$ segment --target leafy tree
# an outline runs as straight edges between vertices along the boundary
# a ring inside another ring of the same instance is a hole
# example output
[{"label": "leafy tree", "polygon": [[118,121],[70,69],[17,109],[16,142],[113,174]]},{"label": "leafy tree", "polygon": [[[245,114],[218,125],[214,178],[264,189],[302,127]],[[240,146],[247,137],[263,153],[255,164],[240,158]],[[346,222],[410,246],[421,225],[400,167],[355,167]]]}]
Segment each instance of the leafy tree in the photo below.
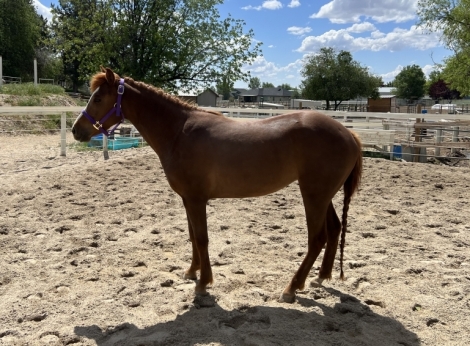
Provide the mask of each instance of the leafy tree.
[{"label": "leafy tree", "polygon": [[33,73],[33,60],[35,56],[35,50],[40,39],[41,23],[40,18],[36,12],[32,0],[0,0],[0,52],[3,62],[3,71],[5,75],[16,76],[20,76],[24,79],[31,78]]},{"label": "leafy tree", "polygon": [[319,100],[326,100],[326,109],[330,109],[330,102],[333,101],[335,111],[342,101],[353,99],[360,97],[370,97],[379,98],[378,87],[382,82],[381,78],[370,74],[367,68],[362,66],[352,58],[352,55],[346,51],[335,52],[334,48],[322,48],[318,54],[308,56],[301,71],[301,75],[305,78],[302,82],[302,91],[303,97]]},{"label": "leafy tree", "polygon": [[257,77],[251,77],[249,80],[248,88],[251,89],[255,89],[260,88],[261,84],[261,82],[259,78]]},{"label": "leafy tree", "polygon": [[460,97],[460,92],[454,89],[450,89],[448,84],[446,83],[441,79],[439,79],[439,80],[431,84],[429,91],[429,94],[431,98],[437,100],[441,99],[445,99],[449,100],[449,102],[454,99],[459,99]]},{"label": "leafy tree", "polygon": [[229,71],[228,80],[247,80],[250,73],[242,71],[242,65],[251,63],[259,54],[260,44],[252,44],[254,34],[252,30],[243,32],[244,21],[235,19],[230,16],[221,20],[217,6],[223,3],[223,0],[109,0],[113,2],[114,14],[113,22],[115,29],[112,38],[114,51],[110,63],[121,73],[128,74],[135,78],[169,89],[189,89],[219,81]]},{"label": "leafy tree", "polygon": [[218,94],[223,96],[223,100],[229,100],[231,95],[231,90],[232,92],[234,83],[230,81],[227,75],[222,77],[222,79],[218,82],[216,86]]},{"label": "leafy tree", "polygon": [[462,94],[470,94],[470,8],[470,0],[419,0],[417,13],[419,18],[419,25],[427,30],[441,34],[441,40],[445,47],[454,51],[454,55],[446,59],[444,63],[445,67],[442,75],[445,81],[451,84],[452,88],[459,90]]},{"label": "leafy tree", "polygon": [[91,74],[95,73],[99,64],[107,65],[113,53],[109,45],[114,29],[111,7],[111,0],[59,0],[58,5],[52,5],[51,11],[53,15],[52,24],[52,33],[51,43],[62,59],[65,74],[70,77],[73,85],[73,90],[77,91],[79,86],[88,80]]},{"label": "leafy tree", "polygon": [[262,88],[274,88],[274,84],[273,84],[269,82],[263,82],[262,84]]},{"label": "leafy tree", "polygon": [[420,66],[414,64],[405,67],[396,77],[394,81],[395,88],[395,93],[398,98],[402,98],[408,100],[416,100],[424,96],[425,91],[424,88],[426,81],[425,75]]},{"label": "leafy tree", "polygon": [[282,84],[277,87],[280,88],[287,90],[292,90],[296,88],[293,88],[290,84],[286,83],[285,83]]}]

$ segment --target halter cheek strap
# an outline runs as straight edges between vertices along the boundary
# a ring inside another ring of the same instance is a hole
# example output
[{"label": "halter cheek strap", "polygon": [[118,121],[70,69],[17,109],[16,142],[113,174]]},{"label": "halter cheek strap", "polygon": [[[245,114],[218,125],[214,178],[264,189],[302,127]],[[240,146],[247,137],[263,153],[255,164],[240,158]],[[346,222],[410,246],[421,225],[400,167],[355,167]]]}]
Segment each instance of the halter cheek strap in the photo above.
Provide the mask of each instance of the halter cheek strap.
[{"label": "halter cheek strap", "polygon": [[[117,128],[125,119],[124,115],[121,109],[121,103],[125,88],[124,84],[124,80],[125,79],[121,78],[119,84],[117,92],[118,94],[117,101],[112,109],[108,111],[106,115],[100,120],[95,120],[85,109],[81,112],[92,124],[94,128],[98,130],[107,137],[111,135]],[[121,117],[117,124],[112,127],[111,129],[107,130],[102,126],[110,116],[114,114],[115,112],[117,117]]]}]

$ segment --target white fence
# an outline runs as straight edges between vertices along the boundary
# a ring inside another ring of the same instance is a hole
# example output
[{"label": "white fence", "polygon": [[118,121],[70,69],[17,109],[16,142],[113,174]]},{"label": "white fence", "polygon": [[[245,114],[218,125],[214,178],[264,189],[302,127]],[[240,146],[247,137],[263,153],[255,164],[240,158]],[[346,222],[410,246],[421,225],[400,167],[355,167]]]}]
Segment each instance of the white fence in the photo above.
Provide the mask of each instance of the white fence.
[{"label": "white fence", "polygon": [[[423,161],[429,156],[444,157],[449,151],[470,150],[470,114],[417,114],[353,112],[321,111],[340,122],[347,127],[352,129],[361,136],[364,146],[371,147],[388,154],[392,157],[395,153],[399,158],[401,154],[416,158],[423,157]],[[66,131],[70,129],[66,128],[66,112],[74,112],[73,119],[81,111],[82,107],[0,107],[0,125],[2,121],[2,115],[16,115],[27,114],[42,115],[61,114],[61,155],[66,156]],[[218,111],[229,117],[249,119],[264,118],[286,113],[293,112],[293,110],[277,109],[214,108],[205,108],[205,109]],[[401,153],[394,151],[400,145]]]}]

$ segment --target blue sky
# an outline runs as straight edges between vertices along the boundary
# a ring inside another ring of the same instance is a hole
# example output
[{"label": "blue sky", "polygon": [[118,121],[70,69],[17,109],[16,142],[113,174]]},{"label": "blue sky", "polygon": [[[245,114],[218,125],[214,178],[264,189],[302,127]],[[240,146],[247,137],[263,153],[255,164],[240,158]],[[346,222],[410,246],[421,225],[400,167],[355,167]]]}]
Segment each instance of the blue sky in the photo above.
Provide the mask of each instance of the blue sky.
[{"label": "blue sky", "polygon": [[[264,82],[270,82],[276,85],[287,83],[294,87],[299,86],[302,79],[300,72],[305,56],[318,52],[321,47],[333,47],[338,50],[346,50],[351,52],[355,60],[368,67],[371,72],[382,77],[385,82],[390,81],[407,65],[416,64],[422,67],[427,76],[435,63],[440,63],[444,57],[450,56],[451,52],[442,47],[439,41],[439,35],[435,33],[425,33],[416,26],[417,18],[415,14],[418,0],[249,0],[226,0],[219,8],[222,18],[229,14],[238,19],[243,19],[246,23],[246,30],[253,29],[255,34],[255,40],[262,42],[262,53],[251,66],[243,67]],[[38,13],[50,18],[50,4],[56,4],[58,0],[34,0],[37,4]],[[235,87],[247,87],[246,82],[235,82]]]}]

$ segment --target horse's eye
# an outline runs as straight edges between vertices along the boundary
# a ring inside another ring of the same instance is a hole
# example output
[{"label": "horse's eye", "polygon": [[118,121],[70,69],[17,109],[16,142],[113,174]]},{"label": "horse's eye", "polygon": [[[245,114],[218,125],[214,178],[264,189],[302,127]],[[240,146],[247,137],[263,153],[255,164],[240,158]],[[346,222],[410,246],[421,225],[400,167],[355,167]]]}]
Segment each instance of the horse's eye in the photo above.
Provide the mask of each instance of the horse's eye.
[{"label": "horse's eye", "polygon": [[96,103],[101,102],[101,98],[99,96],[95,96],[93,101]]}]

